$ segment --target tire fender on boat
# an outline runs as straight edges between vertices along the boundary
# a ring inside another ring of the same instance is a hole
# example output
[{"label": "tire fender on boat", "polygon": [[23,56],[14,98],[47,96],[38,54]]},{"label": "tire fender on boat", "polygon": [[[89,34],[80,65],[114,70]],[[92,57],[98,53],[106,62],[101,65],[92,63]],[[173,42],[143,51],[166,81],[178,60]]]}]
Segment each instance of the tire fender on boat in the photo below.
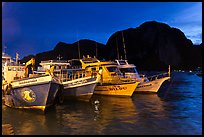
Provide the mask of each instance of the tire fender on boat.
[{"label": "tire fender on boat", "polygon": [[64,100],[64,97],[62,91],[63,91],[63,87],[60,86],[56,94],[55,103],[58,104],[62,104]]},{"label": "tire fender on boat", "polygon": [[11,84],[8,84],[4,86],[4,91],[3,89],[4,95],[10,95],[11,94],[12,86]]}]

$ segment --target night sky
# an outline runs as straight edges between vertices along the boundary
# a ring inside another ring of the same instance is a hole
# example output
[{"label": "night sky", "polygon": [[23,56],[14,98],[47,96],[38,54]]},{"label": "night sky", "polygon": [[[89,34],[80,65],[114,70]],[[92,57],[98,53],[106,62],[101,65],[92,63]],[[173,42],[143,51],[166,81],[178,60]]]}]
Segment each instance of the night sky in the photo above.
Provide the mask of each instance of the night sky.
[{"label": "night sky", "polygon": [[187,38],[191,40],[195,44],[200,44],[202,41],[202,2],[2,2],[2,50],[5,50],[10,56],[15,57],[15,53],[18,52],[21,58],[28,55],[52,50],[58,42],[73,43],[81,39],[88,39],[96,41],[105,45],[110,36],[117,31],[124,30],[130,28],[135,28],[147,21],[155,21],[165,23],[172,27],[177,28],[184,32]]}]

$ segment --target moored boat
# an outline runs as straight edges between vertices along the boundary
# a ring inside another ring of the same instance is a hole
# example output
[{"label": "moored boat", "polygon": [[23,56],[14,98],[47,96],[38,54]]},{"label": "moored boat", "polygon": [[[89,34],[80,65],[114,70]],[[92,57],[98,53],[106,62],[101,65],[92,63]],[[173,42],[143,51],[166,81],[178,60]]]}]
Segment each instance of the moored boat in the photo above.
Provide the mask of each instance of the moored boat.
[{"label": "moored boat", "polygon": [[60,81],[60,82],[63,86],[63,97],[69,99],[74,99],[86,101],[90,101],[89,100],[93,94],[94,90],[96,86],[99,81],[101,72],[97,73],[94,73],[94,71],[90,73],[88,72],[84,69],[78,68],[79,69],[70,68],[70,64],[66,61],[60,60],[47,60],[49,61],[44,61],[39,64],[43,67],[40,69],[45,71],[45,68],[49,69],[53,67],[53,73]]},{"label": "moored boat", "polygon": [[[89,101],[94,92],[94,90],[96,86],[100,79],[100,73],[102,72],[96,73],[98,74],[93,74],[93,71],[91,75],[88,75],[90,74],[85,71],[87,70],[81,69],[65,69],[58,72],[58,74],[61,73],[58,76],[63,86],[63,97],[68,98],[76,99],[80,100]],[[57,72],[55,73],[56,74],[57,74]]]},{"label": "moored boat", "polygon": [[91,72],[94,71],[98,71],[101,69],[102,69],[102,73],[100,81],[97,85],[94,91],[94,94],[106,95],[123,96],[132,96],[133,93],[139,82],[137,82],[133,79],[127,78],[122,77],[122,75],[120,71],[117,67],[117,64],[113,62],[109,61],[101,61],[94,57],[94,58],[87,56],[88,57],[83,57],[83,59],[75,59],[70,61],[71,66],[78,67],[74,65],[77,64],[79,68],[80,67],[86,69],[86,70]]},{"label": "moored boat", "polygon": [[122,59],[120,60],[115,60],[118,65],[119,68],[124,76],[127,77],[134,79],[140,82],[135,90],[135,92],[139,93],[140,92],[158,92],[159,89],[163,83],[165,81],[170,79],[170,65],[169,68],[168,73],[163,73],[155,75],[148,77],[147,77],[144,75],[138,73],[135,65],[133,64],[129,64],[127,60],[122,60]]},{"label": "moored boat", "polygon": [[12,82],[6,86],[4,93],[5,91],[4,97],[5,95],[5,102],[4,100],[5,105],[14,108],[28,108],[33,109],[31,108],[38,109],[39,109],[43,111],[48,107],[53,105],[56,103],[57,97],[59,97],[61,90],[61,86],[59,82],[54,79],[53,78],[51,75],[47,74],[43,75],[42,75],[29,78],[25,78],[12,81],[10,81]]},{"label": "moored boat", "polygon": [[[4,67],[5,78],[4,82],[2,86],[4,98],[4,105],[13,108],[35,109],[39,109],[43,111],[48,107],[54,105],[60,97],[61,93],[62,87],[60,83],[54,75],[48,74],[39,74],[37,75],[31,74],[27,76],[26,70],[29,64],[28,63],[25,67],[19,64],[7,64]],[[18,75],[14,75],[12,74],[16,71]],[[23,76],[23,72],[25,73]],[[16,68],[21,68],[19,69]]]},{"label": "moored boat", "polygon": [[157,78],[159,75],[155,75],[155,79],[154,80],[150,80],[145,82],[141,82],[138,86],[135,91],[138,93],[139,92],[155,92],[155,93],[159,91],[157,90],[159,90],[161,86],[164,82],[165,81],[170,79],[170,77],[166,76],[165,77]]}]

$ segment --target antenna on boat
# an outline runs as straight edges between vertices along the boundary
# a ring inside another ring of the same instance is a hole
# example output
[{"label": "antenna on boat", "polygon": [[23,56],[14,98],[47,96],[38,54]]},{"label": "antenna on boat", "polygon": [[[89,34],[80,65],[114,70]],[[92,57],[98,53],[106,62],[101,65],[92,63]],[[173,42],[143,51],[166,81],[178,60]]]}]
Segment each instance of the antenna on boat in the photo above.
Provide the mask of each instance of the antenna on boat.
[{"label": "antenna on boat", "polygon": [[80,50],[78,37],[78,32],[77,30],[77,34],[78,46],[78,50],[79,60],[80,58]]},{"label": "antenna on boat", "polygon": [[119,54],[118,45],[118,41],[116,36],[116,41],[117,53],[117,57],[119,61]]},{"label": "antenna on boat", "polygon": [[78,42],[78,48],[79,60],[80,58],[80,52],[79,41]]},{"label": "antenna on boat", "polygon": [[96,43],[96,58],[97,56],[97,41]]},{"label": "antenna on boat", "polygon": [[18,64],[19,55],[16,51],[16,63]]},{"label": "antenna on boat", "polygon": [[122,33],[122,37],[124,50],[125,60],[127,60],[126,53],[125,42],[124,41],[123,30]]}]

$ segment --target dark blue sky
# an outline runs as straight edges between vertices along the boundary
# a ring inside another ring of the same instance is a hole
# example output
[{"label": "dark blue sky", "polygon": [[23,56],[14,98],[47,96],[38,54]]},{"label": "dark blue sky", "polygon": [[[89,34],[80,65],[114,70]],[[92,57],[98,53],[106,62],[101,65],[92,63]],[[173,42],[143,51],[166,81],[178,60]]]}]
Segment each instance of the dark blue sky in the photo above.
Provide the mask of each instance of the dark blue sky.
[{"label": "dark blue sky", "polygon": [[89,39],[105,44],[110,36],[117,31],[137,27],[145,22],[154,20],[160,22],[166,23],[172,27],[178,28],[185,33],[186,37],[192,40],[193,44],[200,44],[202,41],[202,2],[2,2],[2,49],[6,45],[6,52],[14,58],[17,51],[21,58],[30,54],[35,54],[46,51],[52,50],[58,42],[62,41],[70,44],[82,39]]}]

